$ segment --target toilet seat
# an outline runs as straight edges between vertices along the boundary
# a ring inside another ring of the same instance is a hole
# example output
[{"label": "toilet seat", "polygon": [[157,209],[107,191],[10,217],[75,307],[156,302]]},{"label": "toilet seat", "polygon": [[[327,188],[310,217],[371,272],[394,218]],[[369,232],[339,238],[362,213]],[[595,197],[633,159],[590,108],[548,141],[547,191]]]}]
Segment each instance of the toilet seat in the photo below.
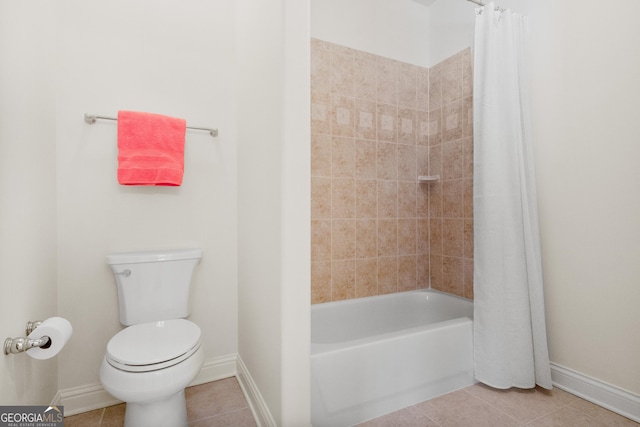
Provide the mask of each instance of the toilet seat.
[{"label": "toilet seat", "polygon": [[152,322],[129,326],[111,338],[107,346],[106,360],[112,366],[120,370],[130,372],[148,372],[167,368],[175,365],[187,359],[200,348],[201,330],[197,325],[185,319],[173,319],[162,321]]}]

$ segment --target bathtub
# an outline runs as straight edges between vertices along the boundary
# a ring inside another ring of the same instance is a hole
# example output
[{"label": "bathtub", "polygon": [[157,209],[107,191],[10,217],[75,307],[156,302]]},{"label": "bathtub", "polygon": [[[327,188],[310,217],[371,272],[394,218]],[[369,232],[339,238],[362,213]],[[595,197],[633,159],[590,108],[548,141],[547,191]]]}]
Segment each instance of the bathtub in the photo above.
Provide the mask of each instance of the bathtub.
[{"label": "bathtub", "polygon": [[335,427],[350,426],[473,384],[473,301],[430,290],[420,290],[315,305],[311,306],[311,403],[312,423],[313,427]]}]

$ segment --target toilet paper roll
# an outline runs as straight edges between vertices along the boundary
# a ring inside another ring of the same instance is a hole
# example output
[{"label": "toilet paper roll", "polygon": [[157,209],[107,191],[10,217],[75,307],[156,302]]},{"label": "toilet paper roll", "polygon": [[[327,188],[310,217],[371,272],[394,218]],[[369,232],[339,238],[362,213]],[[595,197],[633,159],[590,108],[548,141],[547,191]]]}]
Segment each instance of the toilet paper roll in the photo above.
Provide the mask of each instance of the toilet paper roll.
[{"label": "toilet paper roll", "polygon": [[60,352],[71,336],[73,331],[72,327],[69,321],[61,317],[52,317],[47,319],[27,336],[31,339],[40,339],[44,336],[50,337],[50,345],[45,346],[46,348],[35,347],[27,350],[27,354],[32,358],[42,360],[52,358]]}]

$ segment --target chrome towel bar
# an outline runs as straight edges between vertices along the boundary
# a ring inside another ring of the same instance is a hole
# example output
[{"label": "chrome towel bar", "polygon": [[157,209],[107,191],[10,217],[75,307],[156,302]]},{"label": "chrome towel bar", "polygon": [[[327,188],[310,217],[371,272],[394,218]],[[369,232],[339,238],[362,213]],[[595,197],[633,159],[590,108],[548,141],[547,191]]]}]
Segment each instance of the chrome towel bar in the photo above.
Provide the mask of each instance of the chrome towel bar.
[{"label": "chrome towel bar", "polygon": [[[89,124],[94,124],[98,120],[106,120],[117,121],[116,117],[103,116],[99,115],[84,113],[84,121]],[[218,130],[214,128],[199,127],[191,126],[187,126],[187,129],[200,130],[204,131],[208,131],[212,137],[218,136]]]}]

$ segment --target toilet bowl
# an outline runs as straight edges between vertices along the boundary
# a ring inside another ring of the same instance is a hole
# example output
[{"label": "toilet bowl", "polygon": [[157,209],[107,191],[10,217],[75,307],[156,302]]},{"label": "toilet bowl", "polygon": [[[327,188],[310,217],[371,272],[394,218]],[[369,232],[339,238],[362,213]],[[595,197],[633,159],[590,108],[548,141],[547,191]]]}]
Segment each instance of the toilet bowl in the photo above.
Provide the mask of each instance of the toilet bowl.
[{"label": "toilet bowl", "polygon": [[187,427],[187,415],[184,389],[194,380],[203,365],[204,353],[201,343],[201,330],[196,324],[186,319],[190,314],[189,294],[192,274],[202,255],[201,249],[123,253],[108,255],[107,261],[113,272],[117,282],[120,317],[120,323],[126,327],[110,339],[100,370],[100,378],[105,390],[118,399],[126,402],[125,427]]},{"label": "toilet bowl", "polygon": [[204,353],[200,343],[200,328],[190,321],[183,319],[144,323],[128,327],[117,334],[109,341],[100,371],[100,379],[105,389],[116,398],[126,402],[125,425],[139,427],[163,426],[170,427],[187,426],[187,417],[184,390],[200,371],[204,358]]}]

